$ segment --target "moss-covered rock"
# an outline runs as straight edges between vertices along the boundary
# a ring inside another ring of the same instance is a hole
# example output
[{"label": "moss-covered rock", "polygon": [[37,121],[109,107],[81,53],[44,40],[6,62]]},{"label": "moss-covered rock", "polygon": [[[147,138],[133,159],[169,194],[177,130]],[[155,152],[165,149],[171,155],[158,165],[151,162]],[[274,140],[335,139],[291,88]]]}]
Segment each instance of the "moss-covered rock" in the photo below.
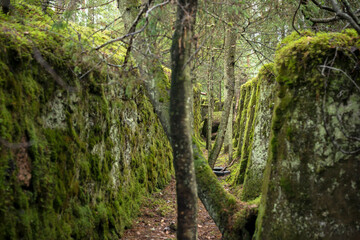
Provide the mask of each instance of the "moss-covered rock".
[{"label": "moss-covered rock", "polygon": [[241,86],[240,93],[241,91],[241,96],[239,100],[239,114],[238,114],[234,128],[234,132],[236,132],[234,146],[236,150],[235,151],[235,157],[240,157],[241,155],[241,149],[242,149],[246,123],[248,115],[247,116],[248,110],[248,108],[251,97],[251,93],[254,87],[257,85],[253,83],[254,79],[251,79],[253,80],[247,82]]},{"label": "moss-covered rock", "polygon": [[[220,122],[222,111],[216,111],[218,112],[213,112],[212,119],[212,139],[214,140],[216,137],[217,132],[220,124]],[[208,116],[206,116],[204,120],[203,127],[202,125],[201,135],[206,138],[207,138],[207,132],[208,120]]]},{"label": "moss-covered rock", "polygon": [[271,127],[272,114],[274,107],[274,103],[278,85],[275,80],[273,66],[274,65],[270,64],[264,67],[260,72],[258,76],[260,82],[258,86],[259,90],[256,107],[254,115],[253,129],[252,136],[249,137],[249,151],[248,161],[244,178],[243,190],[241,194],[241,199],[245,201],[255,200],[261,193],[261,189],[263,177],[263,173],[267,162],[269,142]]},{"label": "moss-covered rock", "polygon": [[246,116],[242,118],[244,122],[243,134],[241,134],[243,137],[241,143],[243,144],[237,148],[237,155],[240,156],[239,167],[238,165],[237,171],[233,172],[235,173],[234,184],[243,184],[245,177],[245,175],[249,160],[251,152],[250,153],[251,145],[253,140],[254,122],[255,110],[258,104],[259,86],[260,81],[259,78],[255,78],[248,82],[250,86],[251,91],[249,97],[249,101],[247,107],[243,111]]},{"label": "moss-covered rock", "polygon": [[259,216],[257,222],[255,239],[357,239],[360,227],[360,198],[359,187],[360,181],[359,174],[360,143],[358,138],[360,126],[360,81],[358,60],[360,56],[360,38],[355,31],[349,31],[342,33],[317,34],[307,33],[294,41],[295,35],[291,36],[292,41],[285,40],[283,48],[278,51],[275,63],[277,75],[277,80],[280,84],[279,98],[276,103],[272,124],[272,132],[269,157],[265,173]]},{"label": "moss-covered rock", "polygon": [[[125,228],[131,226],[131,219],[136,215],[143,195],[165,185],[172,174],[171,148],[140,82],[136,73],[125,73],[105,63],[109,62],[118,66],[123,60],[120,44],[111,46],[101,54],[91,51],[92,42],[86,38],[92,31],[88,29],[75,27],[77,31],[60,27],[58,22],[54,22],[35,7],[24,4],[15,4],[11,15],[0,14],[0,201],[0,239],[118,239]],[[105,34],[95,36],[94,43],[99,44],[109,39]],[[44,62],[39,61],[34,54],[34,47],[39,49]],[[56,75],[52,74],[46,64],[52,68]],[[63,85],[54,79],[54,76],[62,81]],[[108,56],[105,62],[102,56]]]},{"label": "moss-covered rock", "polygon": [[277,91],[276,88],[277,85],[274,78],[274,71],[272,63],[262,67],[257,77],[241,86],[239,104],[239,114],[235,126],[235,139],[234,143],[237,147],[236,154],[240,162],[235,166],[231,176],[230,181],[235,188],[243,184],[243,189],[240,193],[239,197],[245,201],[249,201],[253,200],[259,196],[261,192],[262,180],[263,173],[266,164],[271,121],[274,99]]},{"label": "moss-covered rock", "polygon": [[194,122],[193,127],[194,135],[198,138],[200,138],[201,127],[202,123],[201,108],[201,85],[199,84],[195,84],[197,85],[193,86],[193,114]]}]

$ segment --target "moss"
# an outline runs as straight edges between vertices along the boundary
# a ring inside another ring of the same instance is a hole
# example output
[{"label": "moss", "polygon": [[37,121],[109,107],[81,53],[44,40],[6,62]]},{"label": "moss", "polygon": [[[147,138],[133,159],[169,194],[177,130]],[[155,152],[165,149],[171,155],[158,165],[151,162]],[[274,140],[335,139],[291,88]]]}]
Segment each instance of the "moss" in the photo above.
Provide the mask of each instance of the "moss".
[{"label": "moss", "polygon": [[[254,122],[255,110],[258,103],[257,99],[259,92],[259,81],[257,78],[249,82],[244,86],[249,85],[251,90],[250,97],[247,107],[244,109],[243,114],[246,114],[246,123],[245,123],[242,143],[241,150],[241,156],[238,148],[238,156],[240,156],[240,163],[234,177],[233,184],[242,184],[244,180],[249,158],[251,153],[251,147],[252,139],[254,128]],[[241,117],[244,121],[245,116]],[[246,113],[244,112],[246,108]]]},{"label": "moss", "polygon": [[[345,53],[350,53],[352,47],[359,47],[359,45],[356,41],[357,35],[355,30],[347,30],[342,33],[319,33],[315,34],[309,31],[303,32],[301,38],[294,33],[282,41],[281,47],[277,52],[275,60],[276,65],[277,81],[282,84],[294,87],[305,84],[308,81],[313,86],[314,86],[318,93],[324,89],[324,79],[317,70],[316,66],[324,64],[324,60],[328,57],[334,56],[335,52],[338,49]],[[305,74],[309,68],[312,72],[311,77],[304,78]],[[302,82],[305,78],[306,82]]]},{"label": "moss", "polygon": [[200,137],[201,125],[202,120],[201,113],[201,86],[202,85],[198,84],[194,86],[193,87],[193,107],[194,125],[194,133],[196,137]]},{"label": "moss", "polygon": [[[341,75],[334,74],[324,79],[317,67],[324,64],[327,59],[335,59],[332,66],[346,70],[352,69],[354,63],[347,58],[349,51],[360,48],[358,41],[359,37],[353,30],[341,33],[307,33],[301,37],[292,36],[284,42],[276,57],[275,66],[277,73],[277,80],[280,84],[279,97],[275,107],[272,125],[271,146],[264,178],[262,196],[257,223],[255,239],[286,239],[290,237],[294,239],[311,238],[335,238],[340,237],[342,231],[355,237],[358,226],[346,224],[346,230],[339,230],[330,237],[324,228],[333,225],[328,220],[335,221],[337,226],[341,226],[343,221],[352,222],[345,217],[321,215],[325,210],[338,212],[338,202],[332,203],[334,195],[326,191],[327,185],[325,178],[335,182],[344,180],[337,177],[343,162],[347,167],[356,163],[355,156],[340,157],[336,149],[323,132],[322,100],[325,92],[325,79],[327,82],[327,95],[325,99],[330,105],[336,101],[344,101],[332,96],[337,94],[342,90],[347,89],[351,92],[352,87],[343,80]],[[322,153],[329,145],[334,147],[332,158]],[[323,161],[332,161],[320,173],[316,171]],[[353,204],[352,202],[339,197],[337,201],[345,201],[344,209]],[[310,219],[314,224],[309,225],[298,219]],[[343,191],[351,195],[351,189],[340,190],[338,187],[338,191]],[[358,174],[349,169],[347,175]],[[356,214],[348,217],[358,219]],[[358,82],[358,75],[353,78]],[[331,127],[336,131],[336,124]],[[342,164],[336,161],[341,158]],[[321,222],[322,226],[316,225]],[[331,114],[331,110],[326,114]],[[319,146],[316,150],[314,146]]]},{"label": "moss", "polygon": [[244,99],[241,106],[240,107],[242,110],[238,116],[237,120],[237,124],[238,128],[234,128],[234,131],[238,132],[238,136],[235,147],[236,148],[235,153],[235,157],[237,157],[241,156],[241,150],[243,141],[243,137],[245,130],[246,121],[247,117],[247,112],[251,94],[251,84],[247,83],[243,85],[242,84],[241,89],[242,95],[244,95]]},{"label": "moss", "polygon": [[[143,196],[153,189],[163,187],[173,175],[171,148],[147,98],[136,80],[136,72],[119,79],[119,70],[111,67],[107,69],[101,64],[95,65],[103,60],[95,52],[87,51],[83,52],[78,42],[70,41],[77,33],[65,28],[52,28],[53,21],[34,6],[14,3],[14,10],[11,15],[0,15],[0,136],[2,140],[20,147],[10,148],[3,144],[0,145],[0,233],[0,239],[116,239],[120,237],[124,229],[131,225],[131,219],[136,216]],[[44,68],[34,60],[32,49],[33,44],[39,48],[43,57],[69,86],[78,86],[79,91],[75,93],[68,92],[56,83]],[[31,178],[28,186],[18,180],[19,167],[24,161],[29,163]],[[85,38],[93,30],[74,26],[84,37],[80,44],[87,50],[92,46]],[[118,65],[122,60],[122,53],[107,60]],[[109,37],[103,34],[95,38],[95,44],[106,41]],[[73,72],[82,74],[92,68],[92,71],[79,80]],[[119,84],[111,85],[108,81],[116,76]],[[25,147],[15,144],[25,141],[31,146]],[[132,159],[133,163],[127,165],[126,158]],[[144,157],[149,148],[153,153]],[[131,116],[132,122],[127,120],[126,116]]]}]

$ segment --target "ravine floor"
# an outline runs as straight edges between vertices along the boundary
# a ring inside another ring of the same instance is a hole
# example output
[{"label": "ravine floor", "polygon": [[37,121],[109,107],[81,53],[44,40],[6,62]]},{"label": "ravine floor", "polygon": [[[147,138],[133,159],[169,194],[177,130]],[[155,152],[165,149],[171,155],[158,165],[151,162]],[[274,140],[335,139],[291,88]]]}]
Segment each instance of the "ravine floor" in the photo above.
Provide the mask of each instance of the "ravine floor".
[{"label": "ravine floor", "polygon": [[[135,220],[131,229],[126,230],[122,239],[127,240],[141,239],[148,240],[155,240],[166,239],[164,240],[176,239],[176,199],[175,180],[173,178],[168,186],[160,192],[154,193],[151,197],[147,198],[141,208],[141,212],[138,218]],[[198,217],[198,240],[206,240],[210,239],[217,240],[221,240],[221,234],[213,221],[207,212],[200,200],[198,202],[199,206]]]}]

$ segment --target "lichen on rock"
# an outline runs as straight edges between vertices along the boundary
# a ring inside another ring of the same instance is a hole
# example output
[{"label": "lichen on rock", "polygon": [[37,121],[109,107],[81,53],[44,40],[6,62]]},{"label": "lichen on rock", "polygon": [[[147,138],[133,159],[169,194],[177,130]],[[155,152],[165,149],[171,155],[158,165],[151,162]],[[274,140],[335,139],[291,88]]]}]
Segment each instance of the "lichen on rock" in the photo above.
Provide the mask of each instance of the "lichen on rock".
[{"label": "lichen on rock", "polygon": [[[118,239],[125,228],[131,226],[132,218],[136,216],[142,199],[146,194],[164,186],[169,180],[173,172],[171,148],[150,103],[138,81],[138,76],[136,72],[125,75],[118,68],[107,66],[99,55],[87,48],[84,53],[82,47],[92,46],[85,38],[92,30],[75,26],[77,33],[70,29],[52,28],[52,20],[36,7],[23,3],[15,4],[11,14],[5,15],[0,13],[0,185],[0,239]],[[33,45],[37,46],[43,58],[68,86],[76,86],[77,91],[71,91],[56,82],[51,74],[34,58]],[[123,61],[124,48],[118,43],[119,54],[107,61],[117,65]],[[106,33],[95,36],[95,44],[109,39]],[[78,33],[83,36],[80,42],[69,40]]]},{"label": "lichen on rock", "polygon": [[278,51],[275,64],[280,89],[273,117],[269,157],[265,173],[262,196],[257,223],[255,239],[338,239],[342,238],[351,239],[357,239],[360,227],[359,192],[355,189],[359,184],[359,166],[360,142],[353,136],[359,136],[360,119],[359,114],[360,91],[358,87],[360,80],[358,72],[353,71],[357,63],[351,59],[359,57],[359,38],[354,31],[347,31],[343,33],[332,33],[306,34],[295,41],[285,40],[283,48]]}]

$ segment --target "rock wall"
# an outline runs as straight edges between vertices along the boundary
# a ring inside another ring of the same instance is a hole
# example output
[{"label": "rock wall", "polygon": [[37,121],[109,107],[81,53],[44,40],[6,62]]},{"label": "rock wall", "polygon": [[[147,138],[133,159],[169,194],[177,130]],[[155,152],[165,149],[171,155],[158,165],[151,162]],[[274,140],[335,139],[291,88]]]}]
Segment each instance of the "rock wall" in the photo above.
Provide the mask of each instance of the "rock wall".
[{"label": "rock wall", "polygon": [[291,36],[283,42],[282,47],[277,53],[275,64],[277,80],[280,84],[280,89],[273,116],[269,155],[265,173],[262,196],[254,239],[358,239],[360,228],[360,177],[360,140],[360,73],[359,69],[360,47],[360,39],[355,31],[347,31],[343,33],[316,34],[304,32],[302,38],[295,34]]},{"label": "rock wall", "polygon": [[54,22],[36,8],[25,4],[15,5],[13,12],[9,15],[0,14],[0,195],[0,239],[119,239],[125,227],[130,227],[132,218],[136,216],[141,200],[147,193],[164,186],[173,172],[170,146],[150,103],[144,93],[144,89],[136,72],[124,72],[110,65],[120,65],[123,57],[121,44],[113,45],[99,54],[88,51],[93,43],[98,44],[110,38],[103,34],[94,36],[94,43],[86,38],[93,30],[76,27],[76,31],[60,22]]},{"label": "rock wall", "polygon": [[260,196],[263,176],[268,156],[269,139],[270,137],[272,116],[275,98],[278,90],[278,84],[275,80],[273,64],[266,65],[259,74],[260,79],[258,84],[259,92],[258,92],[256,108],[254,113],[252,131],[253,136],[250,139],[251,142],[248,147],[249,155],[247,163],[243,186],[243,190],[241,194],[241,199],[245,201],[253,200]]},{"label": "rock wall", "polygon": [[237,148],[235,156],[239,159],[239,163],[235,166],[235,170],[232,174],[232,181],[233,185],[243,184],[243,189],[239,196],[242,200],[249,201],[258,197],[261,192],[262,178],[267,159],[268,145],[271,128],[272,113],[276,91],[277,84],[274,77],[273,65],[269,64],[264,66],[260,71],[257,77],[241,86],[239,104],[239,114],[236,121],[235,128],[235,139],[234,143]]}]

